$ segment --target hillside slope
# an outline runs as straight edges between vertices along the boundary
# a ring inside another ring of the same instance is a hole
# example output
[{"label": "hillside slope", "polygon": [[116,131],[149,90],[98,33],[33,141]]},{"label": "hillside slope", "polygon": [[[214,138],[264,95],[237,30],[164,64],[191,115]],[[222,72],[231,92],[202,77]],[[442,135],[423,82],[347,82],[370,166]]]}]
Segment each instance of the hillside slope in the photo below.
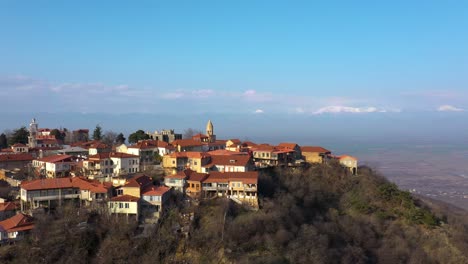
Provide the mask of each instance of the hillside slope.
[{"label": "hillside slope", "polygon": [[[0,247],[0,263],[7,263],[468,263],[468,222],[462,213],[453,214],[440,206],[432,210],[406,192],[402,191],[368,168],[361,168],[357,176],[349,175],[339,164],[316,165],[305,169],[280,169],[262,172],[259,181],[261,210],[252,211],[224,199],[216,199],[202,202],[198,207],[184,208],[181,197],[174,200],[175,206],[159,224],[149,229],[144,235],[135,236],[136,223],[119,220],[94,211],[83,210],[78,214],[72,209],[66,207],[58,211],[56,215],[39,217],[37,227],[30,239],[11,246]],[[181,216],[185,211],[196,210],[188,237],[176,232],[184,221]],[[82,221],[88,224],[83,228]]]}]

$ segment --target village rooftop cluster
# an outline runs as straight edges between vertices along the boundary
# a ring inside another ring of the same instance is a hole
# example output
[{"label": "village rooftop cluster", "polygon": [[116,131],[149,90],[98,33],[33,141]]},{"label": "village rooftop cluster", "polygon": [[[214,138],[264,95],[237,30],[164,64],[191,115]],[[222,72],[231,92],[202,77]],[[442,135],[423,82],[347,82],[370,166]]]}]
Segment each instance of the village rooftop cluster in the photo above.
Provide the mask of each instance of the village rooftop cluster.
[{"label": "village rooftop cluster", "polygon": [[[219,197],[224,197],[253,209],[258,208],[258,178],[261,170],[273,167],[297,167],[312,163],[322,163],[335,159],[353,174],[357,174],[357,159],[349,155],[335,156],[327,149],[317,146],[300,146],[295,143],[281,143],[277,145],[261,144],[237,139],[217,140],[212,122],[208,121],[205,134],[201,133],[182,139],[182,135],[169,130],[147,134],[149,139],[139,141],[132,145],[120,144],[108,145],[96,140],[89,141],[89,129],[79,129],[68,133],[66,140],[57,139],[48,128],[40,128],[34,118],[29,126],[28,144],[17,143],[0,150],[0,179],[7,182],[17,192],[16,199],[10,200],[0,199],[0,242],[11,242],[22,238],[34,228],[33,215],[38,210],[50,210],[67,202],[73,201],[81,206],[91,206],[105,208],[107,213],[128,218],[133,217],[138,221],[146,223],[156,223],[168,208],[171,195],[179,193],[188,199],[195,200]],[[163,180],[156,181],[149,175],[157,170],[163,175]]]}]

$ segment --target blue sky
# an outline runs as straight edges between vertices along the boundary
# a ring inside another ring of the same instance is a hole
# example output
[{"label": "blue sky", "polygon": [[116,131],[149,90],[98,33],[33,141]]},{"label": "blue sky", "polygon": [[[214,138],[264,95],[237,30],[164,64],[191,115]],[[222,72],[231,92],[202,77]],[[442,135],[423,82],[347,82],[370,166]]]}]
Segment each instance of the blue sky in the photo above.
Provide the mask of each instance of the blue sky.
[{"label": "blue sky", "polygon": [[[66,112],[83,113],[170,113],[174,111],[203,114],[302,115],[367,115],[421,113],[431,116],[440,112],[463,114],[468,106],[468,1],[335,1],[137,1],[74,1],[0,1],[0,95],[4,113]],[[24,103],[18,108],[18,97]]]}]

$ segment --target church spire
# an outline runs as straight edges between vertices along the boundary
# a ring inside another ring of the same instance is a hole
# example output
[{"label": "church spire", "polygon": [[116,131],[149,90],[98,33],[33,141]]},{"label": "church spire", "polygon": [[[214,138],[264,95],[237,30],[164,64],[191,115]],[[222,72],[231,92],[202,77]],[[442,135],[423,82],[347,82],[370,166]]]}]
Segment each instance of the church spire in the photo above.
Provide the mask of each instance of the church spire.
[{"label": "church spire", "polygon": [[214,130],[213,125],[211,121],[212,120],[209,120],[206,127],[206,132],[207,136],[211,137],[212,136],[214,135]]}]

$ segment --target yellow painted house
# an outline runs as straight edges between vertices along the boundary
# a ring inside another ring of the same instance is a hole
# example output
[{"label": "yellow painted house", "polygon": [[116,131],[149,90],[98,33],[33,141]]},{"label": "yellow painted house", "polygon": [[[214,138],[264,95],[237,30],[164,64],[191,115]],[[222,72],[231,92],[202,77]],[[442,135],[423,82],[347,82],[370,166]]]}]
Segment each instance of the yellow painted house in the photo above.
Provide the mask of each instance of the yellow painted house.
[{"label": "yellow painted house", "polygon": [[358,160],[355,157],[347,155],[345,155],[337,157],[339,161],[340,164],[345,167],[348,168],[353,175],[357,175]]},{"label": "yellow painted house", "polygon": [[170,170],[180,171],[189,168],[194,171],[198,172],[202,172],[202,167],[210,163],[210,155],[206,153],[202,152],[175,152],[168,155],[163,156],[163,168],[169,171]]},{"label": "yellow painted house", "polygon": [[305,162],[312,163],[323,163],[323,161],[331,155],[331,151],[319,146],[303,146],[305,147],[301,147],[302,155],[305,161]]}]

